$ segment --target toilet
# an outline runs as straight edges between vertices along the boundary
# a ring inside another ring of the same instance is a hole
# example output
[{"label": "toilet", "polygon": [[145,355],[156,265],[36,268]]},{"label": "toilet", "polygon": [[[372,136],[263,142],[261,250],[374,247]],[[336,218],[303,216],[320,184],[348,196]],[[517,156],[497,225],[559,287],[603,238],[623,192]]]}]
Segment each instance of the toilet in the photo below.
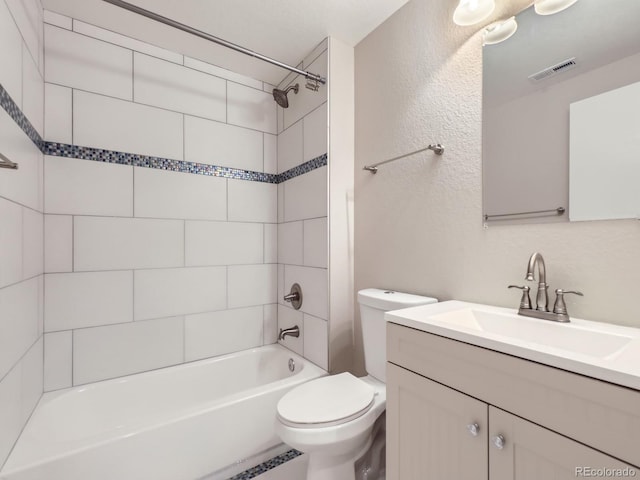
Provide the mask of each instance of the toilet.
[{"label": "toilet", "polygon": [[309,458],[307,480],[355,480],[354,464],[372,446],[374,425],[386,408],[386,326],[383,313],[392,310],[438,302],[433,298],[379,289],[366,289],[358,292],[367,376],[358,378],[347,372],[314,380],[293,389],[282,397],[277,406],[276,431],[283,442],[298,450],[308,454]]}]

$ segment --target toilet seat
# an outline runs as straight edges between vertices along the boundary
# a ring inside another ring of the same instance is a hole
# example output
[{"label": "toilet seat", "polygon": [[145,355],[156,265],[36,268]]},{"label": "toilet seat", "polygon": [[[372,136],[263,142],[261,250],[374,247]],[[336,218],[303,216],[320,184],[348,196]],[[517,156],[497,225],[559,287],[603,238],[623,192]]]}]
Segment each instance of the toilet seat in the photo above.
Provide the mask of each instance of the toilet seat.
[{"label": "toilet seat", "polygon": [[365,414],[374,404],[375,391],[373,387],[349,373],[344,373],[317,379],[295,388],[283,396],[277,407],[277,417],[283,424],[298,428],[320,428],[344,424]]}]

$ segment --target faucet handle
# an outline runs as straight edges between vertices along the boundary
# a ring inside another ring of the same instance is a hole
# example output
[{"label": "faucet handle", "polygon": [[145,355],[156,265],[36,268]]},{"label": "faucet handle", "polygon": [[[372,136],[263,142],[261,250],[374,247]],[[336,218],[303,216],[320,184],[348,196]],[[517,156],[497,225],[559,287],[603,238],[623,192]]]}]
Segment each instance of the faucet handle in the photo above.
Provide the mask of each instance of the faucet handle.
[{"label": "faucet handle", "polygon": [[567,310],[566,305],[564,299],[564,294],[575,294],[580,296],[584,296],[582,292],[576,291],[569,291],[561,289],[555,289],[556,298],[553,310],[553,313],[563,315],[567,315]]},{"label": "faucet handle", "polygon": [[530,291],[530,287],[528,286],[524,286],[510,285],[509,284],[508,289],[515,288],[523,290],[519,308],[522,309],[531,309],[531,301],[529,293]]}]

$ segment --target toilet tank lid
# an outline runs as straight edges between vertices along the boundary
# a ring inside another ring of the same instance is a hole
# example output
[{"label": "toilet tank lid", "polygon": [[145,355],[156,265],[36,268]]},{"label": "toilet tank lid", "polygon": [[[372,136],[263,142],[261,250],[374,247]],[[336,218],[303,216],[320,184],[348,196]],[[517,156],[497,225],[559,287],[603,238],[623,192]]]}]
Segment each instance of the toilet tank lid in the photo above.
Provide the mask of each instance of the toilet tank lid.
[{"label": "toilet tank lid", "polygon": [[385,311],[389,311],[438,302],[435,298],[387,290],[370,288],[358,291],[358,300],[359,304]]}]

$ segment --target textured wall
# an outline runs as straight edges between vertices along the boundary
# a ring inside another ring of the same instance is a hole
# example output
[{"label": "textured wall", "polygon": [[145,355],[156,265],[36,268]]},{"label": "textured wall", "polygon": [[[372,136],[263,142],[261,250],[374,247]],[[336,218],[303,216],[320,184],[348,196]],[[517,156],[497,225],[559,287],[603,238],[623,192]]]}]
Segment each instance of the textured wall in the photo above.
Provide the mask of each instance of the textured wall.
[{"label": "textured wall", "polygon": [[[517,308],[519,294],[506,288],[509,283],[522,283],[527,260],[532,251],[542,251],[547,263],[548,281],[553,289],[560,287],[581,290],[585,298],[569,297],[568,309],[573,316],[640,327],[635,305],[640,279],[640,223],[636,220],[560,224],[495,226],[482,229],[481,109],[482,48],[479,27],[456,27],[451,20],[456,1],[413,0],[356,46],[356,130],[355,215],[356,288],[382,287],[435,296],[442,300],[456,299]],[[446,147],[445,155],[438,157],[429,152],[382,167],[376,176],[361,170],[363,165],[415,150],[433,142],[442,142]],[[527,1],[508,2],[513,12],[525,6]],[[356,369],[362,366],[361,344],[357,344]],[[359,339],[359,324],[357,320],[355,337]]]}]

